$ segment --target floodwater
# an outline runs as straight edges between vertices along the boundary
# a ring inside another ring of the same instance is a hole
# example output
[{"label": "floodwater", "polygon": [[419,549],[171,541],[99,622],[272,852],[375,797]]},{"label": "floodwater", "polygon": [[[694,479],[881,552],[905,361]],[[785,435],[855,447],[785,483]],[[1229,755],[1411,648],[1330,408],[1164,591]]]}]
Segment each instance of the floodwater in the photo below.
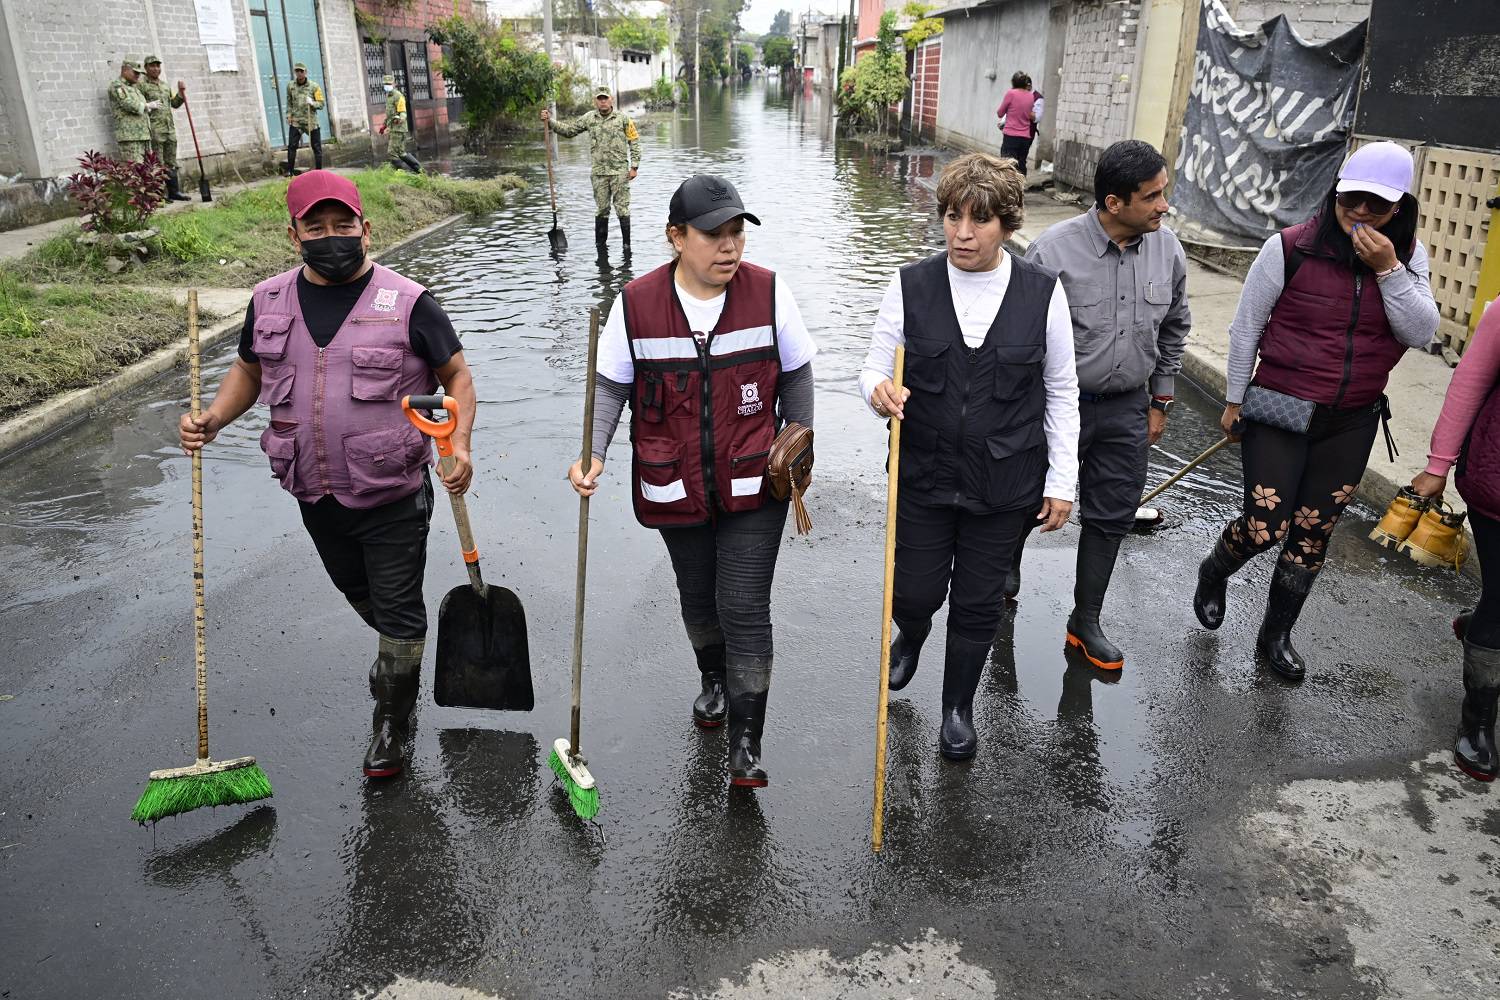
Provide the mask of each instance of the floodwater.
[{"label": "floodwater", "polygon": [[[574,249],[552,260],[541,149],[452,159],[456,172],[517,171],[537,182],[494,216],[466,220],[384,261],[433,289],[461,332],[480,395],[471,504],[487,579],[516,590],[528,612],[537,709],[528,715],[438,709],[424,692],[408,775],[368,784],[358,770],[369,732],[365,673],[375,642],[326,580],[290,500],[275,487],[256,444],[265,413],[255,410],[210,447],[206,464],[211,739],[215,757],[256,754],[277,791],[265,804],[189,814],[143,830],[126,819],[150,769],[191,762],[193,719],[188,462],[171,444],[186,394],[180,373],[145,387],[7,463],[0,526],[0,631],[8,654],[1,675],[0,790],[0,997],[361,996],[391,985],[395,996],[591,996],[1095,996],[1244,995],[1234,984],[1268,982],[1341,997],[1368,994],[1346,940],[1321,938],[1316,952],[1256,902],[1280,891],[1276,873],[1241,849],[1243,810],[1280,782],[1311,775],[1385,777],[1445,744],[1456,700],[1457,653],[1442,620],[1473,588],[1387,560],[1364,539],[1372,512],[1354,507],[1299,633],[1311,676],[1294,689],[1257,670],[1250,650],[1270,566],[1254,565],[1231,586],[1232,613],[1219,634],[1201,632],[1189,608],[1197,561],[1237,502],[1237,457],[1222,453],[1161,500],[1167,523],[1127,541],[1105,618],[1128,663],[1112,678],[1063,654],[1077,526],[1031,542],[1021,603],[1004,623],[975,708],[981,749],[971,764],[946,764],[935,753],[943,641],[938,627],[913,685],[892,698],[886,851],[868,851],[884,512],[883,427],[863,409],[854,386],[881,291],[896,266],[939,247],[927,155],[888,157],[836,137],[821,102],[758,86],[704,90],[699,103],[642,122],[643,167],[633,191],[636,258],[603,266],[595,263],[585,138],[563,143],[560,219]],[[723,733],[699,733],[688,720],[698,681],[660,539],[636,525],[614,466],[593,506],[582,742],[603,793],[598,827],[578,823],[542,762],[553,739],[567,734],[577,508],[562,473],[579,448],[588,311],[667,256],[661,229],[675,183],[698,170],[727,174],[766,225],[750,229],[746,257],[786,276],[819,343],[814,534],[784,541],[775,596],[777,656],[765,745],[772,786],[755,795],[726,789]],[[1189,398],[1152,459],[1156,481],[1213,441],[1209,401]],[[428,608],[465,579],[450,516],[440,500],[428,555]],[[226,344],[207,368],[214,381],[232,358]]]}]

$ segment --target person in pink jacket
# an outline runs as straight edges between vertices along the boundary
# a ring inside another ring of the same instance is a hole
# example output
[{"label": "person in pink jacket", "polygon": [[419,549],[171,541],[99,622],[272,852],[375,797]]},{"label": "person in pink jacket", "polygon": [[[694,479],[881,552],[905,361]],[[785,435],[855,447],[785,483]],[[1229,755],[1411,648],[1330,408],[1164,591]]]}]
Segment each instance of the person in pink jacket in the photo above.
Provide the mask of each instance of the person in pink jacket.
[{"label": "person in pink jacket", "polygon": [[1043,96],[1032,89],[1031,77],[1023,71],[1017,71],[1012,78],[1012,89],[1005,94],[996,112],[999,127],[1002,132],[1001,157],[1014,159],[1021,174],[1026,175],[1029,151],[1037,131],[1036,124],[1043,114]]},{"label": "person in pink jacket", "polygon": [[1483,577],[1481,598],[1471,614],[1462,615],[1454,624],[1464,643],[1463,696],[1454,759],[1461,770],[1479,781],[1493,781],[1500,771],[1495,741],[1495,730],[1500,693],[1500,390],[1500,307],[1491,302],[1454,373],[1431,438],[1428,466],[1412,480],[1411,490],[1428,498],[1442,495],[1450,469],[1456,467],[1455,484],[1466,505]]}]

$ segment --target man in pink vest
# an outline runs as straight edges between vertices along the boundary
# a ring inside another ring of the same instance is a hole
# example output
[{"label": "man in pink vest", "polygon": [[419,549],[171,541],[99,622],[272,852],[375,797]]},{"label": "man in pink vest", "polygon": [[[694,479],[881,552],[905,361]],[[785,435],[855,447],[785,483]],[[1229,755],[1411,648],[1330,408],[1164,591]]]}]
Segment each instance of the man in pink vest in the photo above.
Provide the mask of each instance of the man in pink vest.
[{"label": "man in pink vest", "polygon": [[464,493],[471,479],[470,439],[476,396],[458,337],[444,311],[425,288],[368,259],[371,228],[352,180],[317,169],[295,178],[288,187],[289,237],[304,263],[257,285],[241,333],[238,356],[202,417],[182,416],[179,428],[182,447],[189,452],[203,446],[258,401],[269,406],[269,424],[259,439],[275,478],[299,502],[301,517],[334,584],[380,639],[369,679],[375,700],[374,735],[362,767],[369,778],[392,777],[403,770],[410,716],[416,704],[427,622],[422,586],[433,493],[429,477],[431,446],[402,414],[402,396],[433,393],[439,383],[460,405],[453,441],[457,462],[442,484],[451,492]]}]

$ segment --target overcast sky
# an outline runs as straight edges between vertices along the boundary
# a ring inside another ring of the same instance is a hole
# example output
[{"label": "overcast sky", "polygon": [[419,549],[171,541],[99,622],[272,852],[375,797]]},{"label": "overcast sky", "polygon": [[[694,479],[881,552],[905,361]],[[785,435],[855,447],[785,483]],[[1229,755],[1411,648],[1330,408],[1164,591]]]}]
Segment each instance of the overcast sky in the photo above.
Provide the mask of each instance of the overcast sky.
[{"label": "overcast sky", "polygon": [[787,0],[749,0],[748,6],[741,16],[741,23],[745,31],[751,34],[762,34],[769,30],[771,22],[778,10],[785,9],[792,13],[793,25],[797,22],[800,15],[810,9],[815,13],[824,13],[834,15],[847,14],[849,6],[847,0],[810,0],[803,0],[800,4]]}]

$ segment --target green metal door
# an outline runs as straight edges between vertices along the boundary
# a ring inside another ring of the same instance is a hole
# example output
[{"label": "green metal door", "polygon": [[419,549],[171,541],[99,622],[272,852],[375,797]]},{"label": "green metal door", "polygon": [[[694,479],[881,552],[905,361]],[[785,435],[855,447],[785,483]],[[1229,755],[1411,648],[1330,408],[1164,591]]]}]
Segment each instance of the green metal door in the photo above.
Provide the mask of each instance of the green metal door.
[{"label": "green metal door", "polygon": [[[306,63],[309,79],[319,83],[326,101],[328,87],[325,79],[315,0],[249,0],[250,20],[256,55],[258,75],[265,107],[267,130],[272,146],[285,146],[287,139],[285,99],[286,87],[293,77],[292,67],[297,62]],[[317,114],[325,138],[332,138],[326,104]]]}]

